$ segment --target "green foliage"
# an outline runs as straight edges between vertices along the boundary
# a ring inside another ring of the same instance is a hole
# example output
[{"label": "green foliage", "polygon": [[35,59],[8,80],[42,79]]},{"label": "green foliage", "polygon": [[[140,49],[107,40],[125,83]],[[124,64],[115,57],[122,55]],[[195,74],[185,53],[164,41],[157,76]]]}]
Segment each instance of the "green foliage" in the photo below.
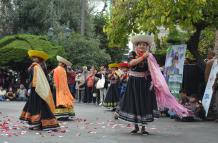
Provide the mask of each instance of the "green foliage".
[{"label": "green foliage", "polygon": [[67,39],[60,41],[59,40],[59,44],[63,46],[65,50],[65,54],[61,55],[63,56],[70,60],[73,64],[74,67],[86,65],[94,66],[98,66],[102,65],[111,61],[110,55],[108,55],[105,51],[105,50],[99,48],[99,41],[95,39],[91,38],[87,38],[78,34],[73,34],[72,36]]},{"label": "green foliage", "polygon": [[122,47],[122,48],[114,46],[115,47],[109,47],[109,42],[106,34],[103,30],[106,23],[107,18],[101,13],[98,13],[100,14],[95,15],[94,19],[94,23],[95,27],[94,26],[95,32],[95,37],[97,37],[100,41],[100,46],[99,44],[100,49],[105,49],[105,50],[111,57],[112,62],[118,62],[122,61],[123,55],[126,53],[128,53],[128,47],[126,46]]},{"label": "green foliage", "polygon": [[169,35],[167,37],[167,42],[173,44],[182,44],[186,43],[186,42],[189,38],[189,37],[188,33],[175,28],[176,29],[172,29],[169,31]]},{"label": "green foliage", "polygon": [[167,53],[166,49],[160,48],[162,49],[158,49],[156,50],[154,55],[157,61],[160,66],[163,66],[165,63],[166,51]]},{"label": "green foliage", "polygon": [[120,47],[126,46],[128,36],[133,33],[148,32],[152,33],[157,34],[159,31],[158,27],[163,26],[171,30],[175,29],[176,26],[180,26],[181,30],[187,33],[187,39],[179,36],[173,37],[180,41],[183,40],[188,43],[188,48],[197,59],[199,55],[197,48],[198,48],[199,40],[202,31],[207,27],[218,27],[218,0],[212,0],[208,1],[204,0],[151,0],[124,0],[117,0],[113,6],[112,17],[108,19],[108,22],[105,29],[110,41],[110,45]]},{"label": "green foliage", "polygon": [[48,22],[50,27],[54,27],[55,22],[56,23],[58,23],[61,25],[67,25],[68,23],[68,27],[69,27],[74,30],[74,31],[79,32],[80,22],[79,24],[80,18],[80,1],[76,0],[50,0],[47,11],[46,12],[47,21],[46,19],[47,23]]},{"label": "green foliage", "polygon": [[[42,34],[46,34],[49,28],[52,27],[56,30],[56,26],[59,25],[63,26],[63,25],[67,26],[71,29],[76,32],[80,32],[80,0],[14,0],[14,4],[16,16],[17,17],[13,19],[16,26],[15,28],[14,26],[14,32],[17,33],[21,33]],[[92,19],[87,9],[86,14],[85,23],[85,29],[88,36],[92,33]]]},{"label": "green foliage", "polygon": [[129,2],[123,1],[124,2],[117,1],[115,7],[111,10],[113,11],[112,16],[107,19],[107,22],[105,27],[104,32],[106,32],[109,40],[109,47],[119,47],[117,48],[125,47],[128,41],[128,35],[133,32],[132,31],[136,30],[134,27],[134,23],[129,23],[130,21],[134,21],[135,17],[133,16],[134,14],[137,15],[136,9],[134,8],[129,9]]},{"label": "green foliage", "polygon": [[[214,48],[215,38],[214,39],[215,35],[215,29],[213,28],[206,28],[206,29],[202,31],[199,44],[199,49],[198,49],[201,56],[202,57],[206,58],[207,56],[208,51]],[[186,57],[190,59],[194,59],[193,55],[188,51],[187,50]]]},{"label": "green foliage", "polygon": [[12,0],[0,0],[0,35],[1,37],[11,33],[13,32],[13,28],[14,24],[13,21],[14,23],[13,19],[15,19],[15,10],[13,8]]},{"label": "green foliage", "polygon": [[26,66],[26,64],[30,63],[30,61],[28,58],[27,52],[29,49],[42,50],[49,54],[50,60],[49,58],[49,62],[50,64],[54,63],[55,59],[55,56],[59,53],[63,52],[63,48],[62,47],[53,45],[52,43],[48,41],[46,37],[42,36],[26,35],[22,34],[24,35],[17,35],[7,36],[1,39],[0,42],[0,65],[3,66],[11,66],[16,70],[18,69],[22,70],[22,68]]},{"label": "green foliage", "polygon": [[48,23],[46,15],[46,13],[48,6],[50,0],[15,0],[14,3],[15,5],[16,19],[14,19],[16,27],[15,28],[15,33],[24,33],[41,34],[47,32],[48,27]]},{"label": "green foliage", "polygon": [[201,57],[206,57],[207,54],[209,50],[213,49],[214,48],[215,40],[215,29],[213,28],[209,28],[205,29],[203,32],[202,30],[201,39],[199,44],[199,48],[200,54],[203,56]]},{"label": "green foliage", "polygon": [[126,47],[122,48],[116,47],[112,48],[108,48],[106,49],[107,51],[107,53],[109,53],[111,57],[113,63],[116,62],[121,62],[123,60],[124,56],[124,54],[128,53],[128,48]]}]

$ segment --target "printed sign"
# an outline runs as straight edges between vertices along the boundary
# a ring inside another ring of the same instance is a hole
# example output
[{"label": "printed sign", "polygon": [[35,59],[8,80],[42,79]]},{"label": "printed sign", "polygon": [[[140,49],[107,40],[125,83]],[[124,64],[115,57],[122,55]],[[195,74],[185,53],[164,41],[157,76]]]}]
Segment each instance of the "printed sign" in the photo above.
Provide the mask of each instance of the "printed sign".
[{"label": "printed sign", "polygon": [[172,94],[178,99],[179,97],[179,93],[182,83],[183,73],[183,69],[185,57],[186,48],[187,46],[183,44],[181,45],[173,45],[172,47],[168,48],[166,58],[164,71],[164,75],[169,87]]},{"label": "printed sign", "polygon": [[206,87],[202,101],[202,103],[206,113],[206,117],[207,116],[210,105],[210,104],[212,97],[213,91],[212,87],[214,83],[216,76],[216,75],[218,71],[218,63],[217,59],[215,59],[210,73],[208,81]]}]

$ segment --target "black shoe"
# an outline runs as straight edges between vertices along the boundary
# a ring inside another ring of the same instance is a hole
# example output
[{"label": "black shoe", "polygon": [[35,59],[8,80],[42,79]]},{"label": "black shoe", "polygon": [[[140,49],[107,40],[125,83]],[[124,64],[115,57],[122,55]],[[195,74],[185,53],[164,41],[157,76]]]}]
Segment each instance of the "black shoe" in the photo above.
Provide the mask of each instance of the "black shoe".
[{"label": "black shoe", "polygon": [[34,127],[29,127],[29,130],[36,130],[36,131],[40,130],[40,126],[36,126]]},{"label": "black shoe", "polygon": [[149,132],[145,131],[146,130],[141,130],[141,134],[144,135],[149,135]]},{"label": "black shoe", "polygon": [[135,129],[130,132],[132,134],[136,134],[139,130],[140,129]]},{"label": "black shoe", "polygon": [[61,117],[56,119],[59,121],[68,121],[69,119],[69,117]]},{"label": "black shoe", "polygon": [[116,111],[114,114],[114,119],[117,120],[119,116],[119,115]]}]

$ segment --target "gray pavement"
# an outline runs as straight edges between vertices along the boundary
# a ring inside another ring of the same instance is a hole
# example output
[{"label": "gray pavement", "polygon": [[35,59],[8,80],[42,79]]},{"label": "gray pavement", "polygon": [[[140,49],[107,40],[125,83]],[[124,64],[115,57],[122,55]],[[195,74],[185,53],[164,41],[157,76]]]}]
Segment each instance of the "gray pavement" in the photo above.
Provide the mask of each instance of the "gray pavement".
[{"label": "gray pavement", "polygon": [[132,135],[129,133],[132,129],[132,125],[126,122],[113,119],[113,113],[107,110],[103,107],[91,104],[81,104],[77,103],[75,104],[76,118],[74,121],[60,122],[61,126],[60,130],[58,132],[44,131],[31,131],[27,129],[26,125],[18,120],[19,115],[24,105],[24,102],[0,102],[0,143],[68,143],[218,143],[218,123],[212,122],[178,122],[168,118],[160,118],[151,123],[148,124],[147,129],[151,134],[150,136],[145,135],[143,136],[139,134],[135,135]]}]

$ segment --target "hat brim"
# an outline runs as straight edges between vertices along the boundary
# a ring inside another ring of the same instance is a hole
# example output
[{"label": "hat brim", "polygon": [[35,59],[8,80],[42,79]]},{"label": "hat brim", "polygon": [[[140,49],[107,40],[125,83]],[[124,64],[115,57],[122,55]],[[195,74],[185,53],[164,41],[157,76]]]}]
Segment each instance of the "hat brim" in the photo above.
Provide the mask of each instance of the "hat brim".
[{"label": "hat brim", "polygon": [[134,45],[138,43],[139,42],[143,42],[148,43],[149,46],[151,46],[153,42],[153,38],[151,36],[145,35],[136,35],[131,37],[131,41]]},{"label": "hat brim", "polygon": [[129,64],[127,63],[119,63],[118,66],[120,67],[124,67],[128,68],[129,66]]},{"label": "hat brim", "polygon": [[109,64],[108,67],[111,68],[118,68],[118,64],[116,63],[111,63],[113,64]]},{"label": "hat brim", "polygon": [[72,63],[64,58],[60,56],[55,57],[57,58],[57,61],[62,63],[68,66],[72,66]]},{"label": "hat brim", "polygon": [[34,50],[30,50],[29,49],[28,54],[30,58],[35,57],[41,58],[42,59],[46,61],[49,57],[49,55],[42,51]]}]

